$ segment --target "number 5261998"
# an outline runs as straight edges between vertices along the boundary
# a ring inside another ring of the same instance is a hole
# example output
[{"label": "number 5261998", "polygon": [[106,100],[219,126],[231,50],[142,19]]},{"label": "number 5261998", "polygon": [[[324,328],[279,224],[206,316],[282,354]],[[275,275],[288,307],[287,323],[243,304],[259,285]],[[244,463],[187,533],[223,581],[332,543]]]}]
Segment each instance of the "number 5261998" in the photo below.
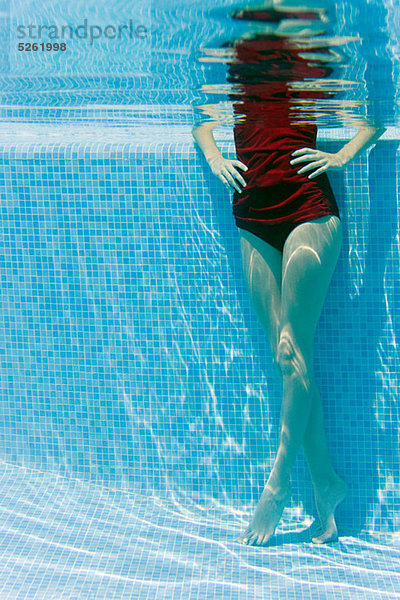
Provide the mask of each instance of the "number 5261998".
[{"label": "number 5261998", "polygon": [[18,51],[30,52],[45,51],[65,51],[67,47],[65,42],[42,42],[38,43],[25,42],[21,43],[18,43]]}]

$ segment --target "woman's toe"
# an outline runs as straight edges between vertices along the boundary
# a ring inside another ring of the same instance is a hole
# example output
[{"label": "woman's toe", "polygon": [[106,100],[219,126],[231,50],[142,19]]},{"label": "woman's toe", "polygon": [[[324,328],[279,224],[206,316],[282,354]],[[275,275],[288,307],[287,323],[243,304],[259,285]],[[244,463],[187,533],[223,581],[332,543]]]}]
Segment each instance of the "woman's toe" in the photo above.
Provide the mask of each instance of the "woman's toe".
[{"label": "woman's toe", "polygon": [[320,538],[314,537],[313,537],[311,541],[313,542],[311,543],[317,544],[321,544],[322,542]]},{"label": "woman's toe", "polygon": [[245,543],[247,538],[248,538],[250,533],[251,533],[251,529],[249,527],[239,536],[238,541]]},{"label": "woman's toe", "polygon": [[313,534],[313,539],[318,537],[322,535],[323,531],[322,532],[322,528],[319,527],[319,528],[314,531]]},{"label": "woman's toe", "polygon": [[271,536],[269,534],[265,534],[262,539],[261,545],[265,545],[269,540]]},{"label": "woman's toe", "polygon": [[263,544],[263,540],[265,536],[262,534],[258,536],[257,541],[257,545],[260,546]]},{"label": "woman's toe", "polygon": [[324,543],[337,541],[338,537],[336,533],[334,532],[330,535],[329,532],[325,532],[319,536],[315,536],[312,538],[312,542],[316,544],[322,544]]}]

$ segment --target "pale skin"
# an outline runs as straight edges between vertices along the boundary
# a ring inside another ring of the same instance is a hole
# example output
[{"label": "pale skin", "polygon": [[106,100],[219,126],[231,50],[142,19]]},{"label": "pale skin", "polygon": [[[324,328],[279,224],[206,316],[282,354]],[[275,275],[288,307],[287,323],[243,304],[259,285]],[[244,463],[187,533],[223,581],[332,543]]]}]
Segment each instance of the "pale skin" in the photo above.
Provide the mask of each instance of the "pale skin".
[{"label": "pale skin", "polygon": [[[282,382],[283,393],[279,429],[279,444],[274,463],[250,524],[237,541],[247,545],[264,546],[272,536],[291,495],[290,475],[298,450],[302,447],[310,470],[319,522],[319,528],[312,539],[316,545],[337,540],[338,534],[334,511],[347,494],[347,484],[335,471],[330,458],[323,420],[323,407],[313,373],[313,341],[316,328],[332,275],[335,269],[342,243],[342,223],[335,215],[328,215],[296,226],[287,238],[282,252],[252,233],[239,229],[242,264],[252,304],[269,341],[275,365]],[[300,148],[294,151],[290,163],[298,173],[306,173],[311,179],[326,171],[341,169],[378,139],[386,129],[367,126],[360,128],[356,135],[336,153],[328,153],[312,148]],[[192,129],[195,139],[202,150],[213,173],[228,187],[239,192],[247,184],[240,171],[247,171],[247,166],[240,161],[224,158],[216,146],[212,131],[218,122],[208,122]]]}]

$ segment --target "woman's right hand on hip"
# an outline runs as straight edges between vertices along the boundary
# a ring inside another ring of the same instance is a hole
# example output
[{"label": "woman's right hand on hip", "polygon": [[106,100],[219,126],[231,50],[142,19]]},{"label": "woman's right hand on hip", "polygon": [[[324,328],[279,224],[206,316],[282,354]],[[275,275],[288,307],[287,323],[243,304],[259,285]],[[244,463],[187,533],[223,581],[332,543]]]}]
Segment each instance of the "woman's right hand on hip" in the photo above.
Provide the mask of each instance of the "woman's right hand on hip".
[{"label": "woman's right hand on hip", "polygon": [[210,157],[207,161],[214,175],[216,175],[223,183],[229,187],[231,187],[240,193],[242,191],[239,185],[239,182],[244,188],[247,184],[246,182],[240,173],[235,167],[237,167],[247,172],[248,168],[245,164],[238,160],[225,159],[221,154]]}]

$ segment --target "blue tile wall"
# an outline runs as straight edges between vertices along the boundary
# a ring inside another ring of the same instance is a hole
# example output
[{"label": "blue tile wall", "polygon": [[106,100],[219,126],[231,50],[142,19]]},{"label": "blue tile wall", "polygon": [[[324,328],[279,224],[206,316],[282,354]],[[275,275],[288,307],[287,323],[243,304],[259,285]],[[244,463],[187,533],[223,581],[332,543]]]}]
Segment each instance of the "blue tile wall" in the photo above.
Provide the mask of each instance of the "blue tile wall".
[{"label": "blue tile wall", "polygon": [[[257,501],[276,451],[281,392],[266,339],[250,303],[240,262],[239,237],[231,212],[231,195],[209,171],[193,141],[188,126],[179,129],[137,132],[65,131],[58,137],[43,127],[4,137],[0,147],[0,263],[1,291],[0,322],[0,453],[4,462],[109,486],[207,506],[246,507]],[[337,515],[348,526],[393,532],[400,522],[399,487],[399,292],[398,135],[394,129],[370,151],[342,170],[329,173],[344,223],[344,243],[315,337],[315,370],[324,404],[327,435],[335,467],[350,485],[349,500]],[[301,452],[294,467],[292,505],[305,515],[312,511],[312,490],[305,460]],[[349,131],[324,129],[319,136],[320,147],[332,152],[348,139]],[[231,134],[221,130],[215,134],[223,154],[234,158]]]}]

